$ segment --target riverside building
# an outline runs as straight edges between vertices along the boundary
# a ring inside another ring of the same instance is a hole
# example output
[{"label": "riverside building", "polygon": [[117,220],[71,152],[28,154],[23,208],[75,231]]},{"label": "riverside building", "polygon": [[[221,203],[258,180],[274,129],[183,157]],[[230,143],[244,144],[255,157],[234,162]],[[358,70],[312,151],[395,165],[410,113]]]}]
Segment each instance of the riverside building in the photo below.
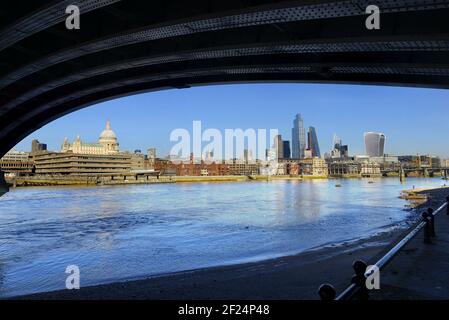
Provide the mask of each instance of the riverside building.
[{"label": "riverside building", "polygon": [[124,173],[132,170],[133,154],[127,154],[103,155],[86,154],[82,154],[70,152],[47,152],[45,153],[40,153],[34,156],[35,173],[45,175],[93,175],[119,173]]},{"label": "riverside building", "polygon": [[328,166],[325,160],[317,157],[312,157],[314,158],[309,158],[300,160],[299,165],[300,163],[301,172],[303,176],[312,176],[327,177],[328,175]]},{"label": "riverside building", "polygon": [[71,145],[65,137],[61,148],[61,152],[54,152],[44,151],[34,154],[33,159],[34,159],[35,173],[45,175],[98,175],[119,174],[128,173],[134,170],[144,170],[148,168],[148,160],[140,153],[134,153],[120,152],[118,140],[116,135],[112,129],[109,121],[107,121],[106,127],[102,132],[97,143],[83,143],[78,135],[76,139]]},{"label": "riverside building", "polygon": [[3,172],[8,173],[31,173],[34,167],[33,162],[30,158],[30,154],[28,152],[24,152],[12,150],[4,155],[0,160],[0,168]]},{"label": "riverside building", "polygon": [[[193,156],[191,156],[191,160],[183,162],[174,162],[170,160],[166,159],[156,159],[154,167],[156,171],[160,172],[161,175],[188,176],[222,176],[234,174],[234,172],[231,172],[231,165],[226,163],[218,162],[214,162],[210,163],[208,162],[202,161],[198,163],[193,160]],[[240,165],[245,166],[245,164],[243,163]]]}]

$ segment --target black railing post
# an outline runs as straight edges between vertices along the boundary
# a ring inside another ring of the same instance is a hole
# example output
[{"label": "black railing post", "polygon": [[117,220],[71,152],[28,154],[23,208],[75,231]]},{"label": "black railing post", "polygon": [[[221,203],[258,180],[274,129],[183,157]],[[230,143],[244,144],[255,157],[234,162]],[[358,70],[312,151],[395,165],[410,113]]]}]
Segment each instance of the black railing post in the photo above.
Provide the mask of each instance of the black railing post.
[{"label": "black railing post", "polygon": [[334,287],[332,285],[328,284],[324,284],[319,287],[318,293],[322,301],[330,301],[335,300],[336,296],[336,291]]},{"label": "black railing post", "polygon": [[424,243],[429,244],[431,244],[432,243],[431,238],[431,227],[430,220],[428,217],[428,212],[423,212],[422,215],[424,223],[425,221],[424,232]]},{"label": "black railing post", "polygon": [[434,214],[434,210],[432,208],[428,208],[428,210],[427,211],[430,224],[430,233],[431,237],[436,237],[435,226],[434,217],[435,219],[433,212]]},{"label": "black railing post", "polygon": [[352,283],[354,283],[359,289],[356,296],[358,300],[368,300],[369,298],[368,290],[366,286],[366,278],[365,274],[367,269],[367,264],[364,262],[360,260],[353,262],[353,268],[355,272],[355,274],[352,279]]}]

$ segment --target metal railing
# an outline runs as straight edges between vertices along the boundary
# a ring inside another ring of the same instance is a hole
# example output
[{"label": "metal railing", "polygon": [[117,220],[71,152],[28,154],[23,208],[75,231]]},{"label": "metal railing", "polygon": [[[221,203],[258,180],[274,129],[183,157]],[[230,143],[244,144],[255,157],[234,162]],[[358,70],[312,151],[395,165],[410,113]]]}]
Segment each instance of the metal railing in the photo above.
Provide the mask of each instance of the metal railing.
[{"label": "metal railing", "polygon": [[434,224],[434,216],[445,209],[448,216],[449,214],[449,196],[448,196],[445,203],[436,210],[430,208],[422,214],[422,220],[403,238],[377,262],[367,270],[367,264],[360,260],[354,262],[353,267],[355,274],[352,279],[350,285],[341,293],[337,296],[336,291],[332,285],[328,284],[321,285],[318,291],[321,300],[350,300],[355,299],[364,300],[369,298],[368,294],[369,290],[366,287],[366,279],[376,271],[376,268],[379,271],[383,270],[406,245],[424,228],[424,243],[432,243],[431,238],[436,236]]}]

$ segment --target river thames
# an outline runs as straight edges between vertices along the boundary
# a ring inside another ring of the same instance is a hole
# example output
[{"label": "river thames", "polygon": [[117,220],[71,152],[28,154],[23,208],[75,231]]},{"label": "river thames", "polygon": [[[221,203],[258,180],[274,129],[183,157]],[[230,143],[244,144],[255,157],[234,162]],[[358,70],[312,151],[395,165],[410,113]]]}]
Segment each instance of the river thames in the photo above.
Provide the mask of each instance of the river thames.
[{"label": "river thames", "polygon": [[402,185],[397,178],[382,178],[371,183],[366,179],[253,182],[231,183],[198,183],[92,187],[35,187],[14,189],[0,198],[0,297],[6,297],[65,288],[65,270],[68,265],[78,265],[81,273],[81,286],[144,278],[149,276],[213,266],[241,263],[294,254],[313,248],[367,237],[396,228],[406,228],[417,216],[416,212],[405,210],[406,202],[398,198],[401,190],[417,187],[442,186],[442,178],[410,178]]}]

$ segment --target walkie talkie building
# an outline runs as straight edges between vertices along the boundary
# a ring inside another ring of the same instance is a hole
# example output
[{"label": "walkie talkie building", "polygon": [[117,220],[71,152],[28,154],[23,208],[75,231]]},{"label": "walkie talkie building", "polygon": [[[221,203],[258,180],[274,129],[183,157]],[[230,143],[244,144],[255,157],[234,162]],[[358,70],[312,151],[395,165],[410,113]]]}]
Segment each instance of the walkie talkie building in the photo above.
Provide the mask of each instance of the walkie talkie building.
[{"label": "walkie talkie building", "polygon": [[386,137],[383,133],[371,132],[366,132],[364,135],[365,140],[365,144],[366,154],[371,157],[380,157],[384,155],[385,141]]}]

